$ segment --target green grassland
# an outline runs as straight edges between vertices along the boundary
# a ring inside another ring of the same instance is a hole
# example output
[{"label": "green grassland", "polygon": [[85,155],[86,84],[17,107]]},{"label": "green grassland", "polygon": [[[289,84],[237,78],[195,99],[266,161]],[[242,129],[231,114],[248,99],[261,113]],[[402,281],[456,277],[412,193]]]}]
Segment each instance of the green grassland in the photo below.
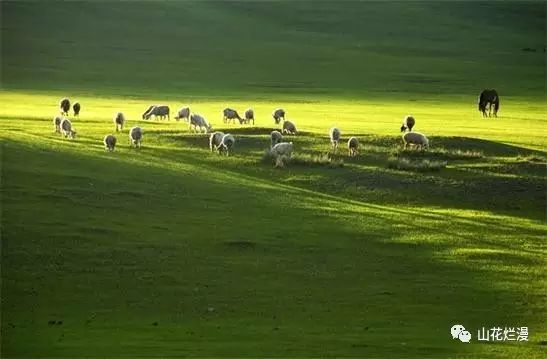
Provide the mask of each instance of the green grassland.
[{"label": "green grassland", "polygon": [[[0,114],[2,206],[1,289],[1,357],[262,357],[544,357],[546,340],[545,205],[546,138],[545,63],[545,3],[541,2],[166,2],[12,2],[2,2],[2,44]],[[150,103],[166,103],[174,110],[186,104],[212,122],[214,129],[235,134],[237,141],[232,155],[224,158],[207,150],[207,135],[192,133],[184,121],[141,121],[141,114]],[[276,127],[270,113],[282,106],[301,132],[292,137],[296,159],[283,170],[262,159],[269,145],[269,132]],[[79,135],[71,141],[53,132],[52,120],[64,95],[82,102],[82,116],[71,119]],[[478,328],[529,326],[529,342],[482,343],[476,339]],[[417,118],[416,130],[429,135],[431,148],[425,152],[402,149],[399,128],[403,116],[410,113]],[[329,154],[328,128],[338,125],[345,141],[351,134],[361,139],[361,155],[350,159],[343,145],[338,154]],[[501,94],[500,117],[483,119],[476,109],[477,94],[485,87],[495,87]],[[102,137],[114,132],[112,116],[122,110],[129,120],[113,153],[104,152]],[[223,124],[221,110],[255,108],[256,126]],[[400,170],[390,164],[402,159],[413,163],[442,162],[444,169]],[[129,149],[127,129],[136,124],[145,129],[142,149]],[[449,328],[461,323],[474,335],[470,345],[451,339]]]}]

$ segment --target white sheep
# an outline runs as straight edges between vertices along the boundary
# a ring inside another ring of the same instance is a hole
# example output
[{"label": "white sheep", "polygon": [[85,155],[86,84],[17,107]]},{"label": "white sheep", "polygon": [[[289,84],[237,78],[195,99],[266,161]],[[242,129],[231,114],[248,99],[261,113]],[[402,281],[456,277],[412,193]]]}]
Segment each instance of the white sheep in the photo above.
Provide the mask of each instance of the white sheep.
[{"label": "white sheep", "polygon": [[408,144],[409,145],[414,145],[423,149],[428,149],[429,147],[429,141],[426,136],[420,133],[416,132],[407,132],[401,137],[403,137],[404,147],[406,149]]},{"label": "white sheep", "polygon": [[401,128],[400,128],[402,133],[403,132],[408,129],[409,132],[411,132],[415,124],[415,120],[413,116],[409,115],[403,119],[403,122]]},{"label": "white sheep", "polygon": [[218,148],[219,153],[223,153],[227,156],[228,156],[235,143],[235,138],[230,134],[225,134],[222,138],[221,142]]},{"label": "white sheep", "polygon": [[175,118],[178,122],[181,118],[182,119],[185,121],[189,121],[190,113],[190,108],[188,107],[182,107],[178,112]]},{"label": "white sheep", "polygon": [[270,150],[270,154],[274,157],[275,161],[275,167],[284,167],[286,161],[292,157],[293,147],[293,142],[282,142],[277,144]]},{"label": "white sheep", "polygon": [[189,129],[192,130],[192,128],[195,132],[205,130],[205,133],[210,132],[212,131],[212,127],[201,115],[197,114],[193,114],[190,116],[189,125]]},{"label": "white sheep", "polygon": [[105,150],[110,151],[110,152],[114,151],[116,145],[117,139],[114,135],[106,135],[104,138],[103,142],[105,146]]},{"label": "white sheep", "polygon": [[333,149],[334,153],[336,153],[339,143],[341,137],[341,133],[339,129],[335,127],[334,127],[330,129],[329,134],[330,139]]},{"label": "white sheep", "polygon": [[250,124],[251,120],[253,122],[253,126],[255,124],[254,113],[253,109],[250,108],[246,110],[244,114],[245,122],[249,124]]},{"label": "white sheep", "polygon": [[137,126],[130,129],[129,134],[130,146],[133,146],[140,149],[142,140],[143,134],[143,130],[139,127]]},{"label": "white sheep", "polygon": [[72,127],[71,121],[68,119],[64,118],[61,122],[60,129],[65,138],[68,137],[72,139],[74,139],[76,136],[76,132]]},{"label": "white sheep", "polygon": [[359,152],[358,153],[359,146],[359,142],[357,138],[355,137],[350,137],[347,144],[348,146],[349,156],[356,156]]},{"label": "white sheep", "polygon": [[295,135],[297,134],[297,130],[295,124],[292,122],[288,120],[286,120],[283,122],[282,133],[285,134],[290,134]]},{"label": "white sheep", "polygon": [[114,116],[113,120],[115,127],[116,132],[120,131],[118,130],[123,130],[123,128],[125,121],[125,117],[123,113],[122,112],[119,112]]},{"label": "white sheep", "polygon": [[211,152],[214,152],[215,150],[219,150],[219,146],[221,145],[222,139],[223,138],[225,134],[222,132],[217,132],[219,131],[212,133],[209,138],[209,145]]},{"label": "white sheep", "polygon": [[281,119],[285,120],[285,112],[283,109],[279,108],[273,111],[272,116],[273,117],[276,124],[279,124],[281,120]]},{"label": "white sheep", "polygon": [[271,144],[270,148],[273,148],[276,144],[281,142],[283,140],[283,136],[282,133],[276,130],[275,130],[270,133],[271,140]]},{"label": "white sheep", "polygon": [[53,118],[54,130],[57,133],[61,133],[61,123],[63,119],[63,118],[59,116],[56,116]]}]

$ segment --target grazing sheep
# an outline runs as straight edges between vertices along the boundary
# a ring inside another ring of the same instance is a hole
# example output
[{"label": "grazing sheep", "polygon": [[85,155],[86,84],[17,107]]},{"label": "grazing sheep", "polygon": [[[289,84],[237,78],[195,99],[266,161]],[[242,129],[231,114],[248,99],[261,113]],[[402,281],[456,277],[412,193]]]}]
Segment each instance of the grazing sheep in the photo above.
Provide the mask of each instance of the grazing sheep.
[{"label": "grazing sheep", "polygon": [[189,129],[192,129],[197,132],[199,128],[199,132],[200,132],[204,129],[205,129],[205,133],[210,132],[212,131],[212,127],[201,115],[197,114],[193,114],[190,116],[189,125]]},{"label": "grazing sheep", "polygon": [[285,120],[285,111],[282,109],[280,108],[273,111],[272,115],[276,124],[279,124],[281,120],[281,119]]},{"label": "grazing sheep", "polygon": [[182,107],[178,112],[175,118],[178,122],[181,118],[182,119],[186,121],[189,121],[190,113],[190,108],[188,107]]},{"label": "grazing sheep", "polygon": [[282,133],[285,134],[285,133],[288,134],[296,135],[297,133],[297,131],[296,127],[294,123],[288,120],[284,120],[283,124]]},{"label": "grazing sheep", "polygon": [[329,134],[330,139],[333,149],[334,152],[336,153],[339,143],[341,137],[341,133],[339,129],[335,127],[334,127],[330,129]]},{"label": "grazing sheep", "polygon": [[359,146],[359,142],[357,138],[355,137],[350,137],[348,141],[348,146],[349,156],[355,156],[359,153],[358,150]]},{"label": "grazing sheep", "polygon": [[420,133],[416,132],[408,132],[402,135],[403,139],[404,145],[405,150],[407,147],[407,145],[414,145],[423,149],[425,149],[429,148],[429,142],[426,136]]},{"label": "grazing sheep", "polygon": [[271,148],[273,148],[276,144],[281,142],[283,140],[283,136],[282,133],[276,130],[275,130],[271,132]]},{"label": "grazing sheep", "polygon": [[134,127],[130,129],[129,133],[130,147],[133,146],[140,149],[142,140],[143,134],[143,130],[139,127]]},{"label": "grazing sheep", "polygon": [[275,161],[275,167],[284,167],[286,161],[292,157],[293,147],[293,142],[282,142],[277,144],[271,149],[270,154],[274,157]]},{"label": "grazing sheep", "polygon": [[229,153],[233,147],[235,142],[235,138],[230,134],[225,134],[222,138],[220,145],[218,147],[219,154],[224,153],[228,157]]},{"label": "grazing sheep", "polygon": [[122,112],[118,112],[114,117],[113,121],[115,125],[115,128],[116,132],[123,130],[123,128],[125,121],[125,117],[123,113]]},{"label": "grazing sheep", "polygon": [[74,139],[76,136],[76,132],[72,127],[71,121],[68,119],[64,118],[61,122],[60,126],[62,134],[63,134],[65,138],[68,137],[72,139]]},{"label": "grazing sheep", "polygon": [[403,132],[407,130],[407,128],[410,133],[415,124],[415,120],[413,116],[409,115],[404,118],[401,128],[401,132]]},{"label": "grazing sheep", "polygon": [[255,124],[254,113],[253,109],[250,108],[246,110],[244,114],[245,120],[246,123],[250,124],[251,120],[253,122],[253,126]]},{"label": "grazing sheep", "polygon": [[146,111],[142,114],[142,119],[145,119],[147,114],[151,111],[152,111],[153,108],[157,106],[155,105],[150,105]]},{"label": "grazing sheep", "polygon": [[75,118],[77,115],[78,117],[81,109],[81,106],[79,102],[75,102],[73,105],[73,110]]},{"label": "grazing sheep", "polygon": [[61,133],[61,123],[63,119],[63,118],[59,116],[55,116],[53,120],[54,127],[54,131],[57,133]]},{"label": "grazing sheep", "polygon": [[68,111],[70,110],[70,102],[68,98],[62,98],[60,102],[60,106],[61,114],[67,116],[69,115]]},{"label": "grazing sheep", "polygon": [[212,133],[209,138],[209,145],[211,152],[214,152],[214,150],[219,150],[219,147],[225,134],[222,132],[217,132],[219,131]]},{"label": "grazing sheep", "polygon": [[159,116],[160,119],[164,119],[166,116],[169,121],[170,117],[169,116],[170,110],[169,106],[163,105],[153,105],[148,108],[148,110],[144,113],[142,118],[146,120],[150,119],[152,115],[156,120]]},{"label": "grazing sheep", "polygon": [[223,111],[223,122],[225,123],[229,123],[231,119],[234,123],[236,118],[238,119],[240,124],[244,122],[243,118],[240,117],[236,110],[229,108],[225,108]]},{"label": "grazing sheep", "polygon": [[105,151],[107,150],[111,152],[114,151],[116,145],[117,139],[114,135],[106,135],[104,138],[103,142],[105,146]]}]

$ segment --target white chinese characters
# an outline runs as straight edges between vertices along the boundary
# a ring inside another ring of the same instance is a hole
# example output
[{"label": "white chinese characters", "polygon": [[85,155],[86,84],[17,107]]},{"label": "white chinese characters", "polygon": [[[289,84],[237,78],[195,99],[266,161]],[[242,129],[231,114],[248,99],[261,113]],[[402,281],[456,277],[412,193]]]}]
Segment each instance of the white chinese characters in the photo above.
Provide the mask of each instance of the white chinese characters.
[{"label": "white chinese characters", "polygon": [[528,327],[504,327],[503,329],[500,327],[493,327],[488,329],[483,326],[477,333],[477,341],[489,341],[493,342],[500,341],[528,341]]}]

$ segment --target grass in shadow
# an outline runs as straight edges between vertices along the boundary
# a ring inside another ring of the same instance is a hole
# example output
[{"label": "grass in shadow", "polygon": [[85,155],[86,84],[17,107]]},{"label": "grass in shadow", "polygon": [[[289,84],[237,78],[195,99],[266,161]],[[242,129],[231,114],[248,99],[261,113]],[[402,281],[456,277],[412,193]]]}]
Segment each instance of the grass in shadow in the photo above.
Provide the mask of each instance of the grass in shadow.
[{"label": "grass in shadow", "polygon": [[[282,159],[283,166],[310,167],[318,167],[335,168],[339,168],[344,166],[344,160],[328,153],[321,153],[317,154],[313,153],[299,153],[294,155],[290,158]],[[277,159],[271,154],[270,150],[265,150],[265,151],[259,163],[266,164],[271,164],[275,165]]]},{"label": "grass in shadow", "polygon": [[447,161],[434,160],[426,159],[414,159],[391,157],[388,162],[388,168],[406,171],[427,172],[432,172],[439,171],[447,166]]}]

